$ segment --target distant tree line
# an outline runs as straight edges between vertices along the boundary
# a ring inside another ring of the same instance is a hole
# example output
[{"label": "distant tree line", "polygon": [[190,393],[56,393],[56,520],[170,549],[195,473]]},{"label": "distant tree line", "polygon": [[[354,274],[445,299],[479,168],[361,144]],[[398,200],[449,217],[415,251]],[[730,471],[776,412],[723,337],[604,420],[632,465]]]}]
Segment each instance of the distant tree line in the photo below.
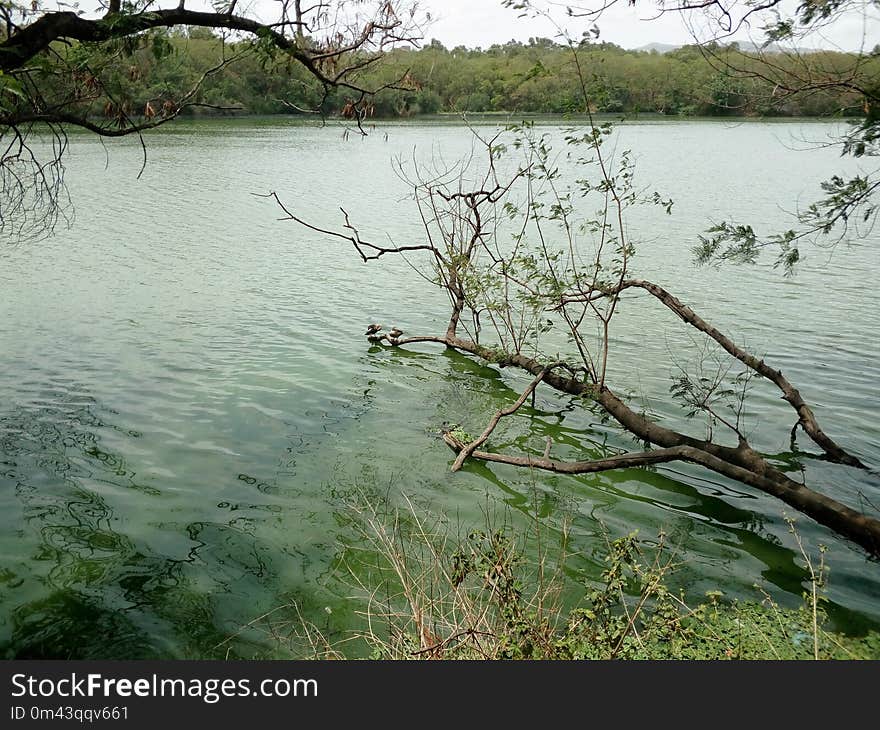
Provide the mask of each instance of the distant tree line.
[{"label": "distant tree line", "polygon": [[[763,54],[739,50],[736,44],[713,48],[709,57],[697,46],[685,46],[667,53],[626,50],[610,43],[584,43],[578,48],[579,60],[588,75],[588,93],[594,111],[612,113],[653,113],[690,116],[860,116],[865,112],[859,94],[835,86],[793,96],[779,93],[763,71],[769,58],[779,69],[808,67],[818,75],[844,76],[855,63],[876,65],[880,79],[880,57],[829,51]],[[474,112],[564,113],[581,109],[583,96],[570,48],[545,38],[534,38],[525,43],[513,41],[485,49],[447,48],[435,40],[420,49],[396,49],[371,71],[365,83],[394,85],[361,107],[367,117],[394,118],[426,114]],[[198,97],[207,113],[277,114],[319,107],[328,115],[350,115],[352,106],[344,88],[326,92],[302,66],[252,49],[242,58],[203,80]],[[236,54],[236,44],[225,42],[206,28],[162,32],[150,47],[136,51],[117,72],[120,91],[124,90],[133,110],[164,97],[173,102],[196,84],[205,69],[215,64],[218,56]],[[741,71],[733,75],[721,60],[732,60]],[[757,69],[753,77],[747,73],[750,63]]]}]

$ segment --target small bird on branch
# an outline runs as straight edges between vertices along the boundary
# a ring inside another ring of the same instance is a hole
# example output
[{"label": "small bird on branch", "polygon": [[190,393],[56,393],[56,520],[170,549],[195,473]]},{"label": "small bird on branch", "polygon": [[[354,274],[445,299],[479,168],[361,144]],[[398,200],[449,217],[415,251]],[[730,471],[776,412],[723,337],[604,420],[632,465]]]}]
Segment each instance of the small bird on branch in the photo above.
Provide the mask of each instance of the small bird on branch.
[{"label": "small bird on branch", "polygon": [[367,329],[365,335],[367,336],[376,335],[382,328],[382,326],[378,324],[370,324]]},{"label": "small bird on branch", "polygon": [[395,326],[388,334],[390,338],[395,339],[399,338],[404,332]]}]

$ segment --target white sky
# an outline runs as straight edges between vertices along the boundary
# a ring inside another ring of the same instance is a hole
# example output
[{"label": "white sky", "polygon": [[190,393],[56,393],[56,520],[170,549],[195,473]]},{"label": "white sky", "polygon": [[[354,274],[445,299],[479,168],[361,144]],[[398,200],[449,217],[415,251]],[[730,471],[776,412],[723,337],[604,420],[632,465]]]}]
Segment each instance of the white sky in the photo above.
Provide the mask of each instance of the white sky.
[{"label": "white sky", "polygon": [[[423,0],[422,6],[430,12],[434,21],[427,31],[427,37],[438,39],[448,47],[463,45],[470,47],[485,47],[514,39],[525,42],[530,37],[544,37],[553,38],[559,33],[552,23],[543,18],[520,18],[518,11],[503,8],[500,0]],[[628,6],[625,1],[607,11],[600,23],[600,40],[606,40],[625,47],[633,48],[652,42],[687,43],[688,36],[680,17],[667,16],[650,23],[639,19],[654,10],[653,4],[644,10]],[[567,19],[567,31],[575,38],[592,25],[582,19]],[[564,15],[560,12],[557,17],[564,19]]]},{"label": "white sky", "polygon": [[[435,20],[427,30],[426,37],[439,39],[447,48],[459,45],[484,47],[514,39],[525,42],[533,36],[554,37],[557,32],[552,24],[543,19],[519,18],[517,11],[502,8],[501,0],[421,0],[422,7],[430,12]],[[693,42],[682,16],[676,13],[670,13],[658,18],[656,0],[639,0],[633,8],[625,0],[621,0],[606,11],[598,23],[601,32],[600,40],[612,42],[625,48],[636,48],[652,42],[675,44]],[[865,17],[855,12],[836,21],[831,30],[800,45],[808,47],[841,48],[845,50],[855,50],[862,46],[863,36],[866,30]],[[880,42],[880,14],[873,8],[867,31],[867,49]],[[575,38],[591,24],[582,19],[568,19],[568,32]],[[565,20],[564,7],[558,6],[556,16]],[[753,31],[753,41],[760,42],[760,34]],[[748,40],[748,34],[743,34],[740,40]],[[592,4],[597,5],[599,0],[593,0]],[[582,0],[583,5],[591,4]]]},{"label": "white sky", "polygon": [[[501,0],[417,0],[423,11],[429,12],[433,20],[425,30],[425,43],[434,37],[450,48],[460,45],[486,48],[494,44],[515,40],[527,42],[530,37],[556,38],[558,32],[554,25],[545,18],[522,18],[517,11],[504,8]],[[688,17],[692,23],[700,18],[699,14],[669,13],[658,17],[658,0],[637,0],[635,6],[630,6],[626,0],[619,0],[599,19],[600,40],[609,41],[625,48],[637,48],[653,42],[680,45],[694,41],[685,23]],[[880,43],[880,9],[874,0],[849,0],[850,12],[834,20],[827,31],[798,42],[800,48],[832,48],[842,50],[869,50]],[[554,11],[554,16],[564,22],[569,36],[576,38],[593,24],[590,20],[565,18],[565,0],[536,0]],[[277,18],[278,0],[238,0],[238,13],[253,14],[264,21]],[[211,0],[186,0],[186,8],[196,10],[211,10]],[[735,39],[760,43],[763,39],[756,27],[751,35],[743,32]],[[580,6],[597,7],[603,0],[570,0]],[[156,0],[156,7],[174,7],[178,0]],[[795,8],[800,0],[782,0],[782,7]],[[749,0],[728,0],[729,4],[741,7]],[[43,5],[62,4],[62,0],[44,0]],[[88,8],[90,0],[84,0],[83,6]]]}]

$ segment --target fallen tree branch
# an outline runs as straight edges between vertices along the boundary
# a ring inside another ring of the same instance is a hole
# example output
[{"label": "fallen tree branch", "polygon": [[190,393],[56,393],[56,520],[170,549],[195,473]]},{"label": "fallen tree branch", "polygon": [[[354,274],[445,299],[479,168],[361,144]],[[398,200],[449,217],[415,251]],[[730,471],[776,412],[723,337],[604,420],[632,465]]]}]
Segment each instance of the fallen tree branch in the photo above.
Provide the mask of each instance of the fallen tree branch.
[{"label": "fallen tree branch", "polygon": [[536,458],[528,455],[516,456],[476,450],[465,451],[471,444],[466,445],[454,436],[453,432],[444,432],[442,436],[444,441],[453,451],[457,452],[459,459],[464,454],[475,459],[521,467],[534,468],[565,474],[585,474],[624,468],[632,468],[685,459],[688,447],[676,447],[636,453],[629,453],[601,459],[570,462],[550,459],[548,457]]},{"label": "fallen tree branch", "polygon": [[481,435],[471,442],[461,448],[451,469],[452,473],[460,470],[465,460],[481,445],[486,441],[502,418],[513,414],[524,404],[529,395],[533,394],[538,385],[553,368],[559,364],[546,365],[535,377],[513,405],[497,411]]},{"label": "fallen tree branch", "polygon": [[682,320],[708,335],[732,356],[775,384],[783,392],[783,399],[791,405],[798,413],[802,427],[815,443],[824,450],[831,460],[839,463],[864,469],[865,465],[856,457],[848,453],[827,436],[819,426],[814,414],[797,389],[783,376],[782,372],[767,365],[763,360],[752,355],[738,346],[728,337],[700,317],[690,308],[660,286],[644,280],[633,280],[625,282],[622,288],[628,286],[639,287],[650,293],[679,316]]},{"label": "fallen tree branch", "polygon": [[[524,206],[523,225],[507,253],[488,241],[497,241],[497,215],[517,213],[513,204],[499,211],[491,207],[500,205],[500,198],[490,200],[487,191],[497,190],[492,184],[478,184],[477,193],[463,193],[434,176],[414,187],[427,238],[422,248],[432,256],[432,277],[423,276],[446,292],[451,306],[445,336],[402,337],[404,331],[396,327],[387,334],[379,334],[380,325],[369,325],[366,334],[369,341],[396,346],[432,342],[472,355],[498,367],[517,367],[533,375],[532,382],[513,404],[496,412],[478,439],[466,444],[445,433],[444,439],[457,453],[451,470],[458,471],[468,458],[571,474],[592,473],[611,469],[639,467],[679,460],[695,464],[777,498],[874,554],[880,556],[880,521],[793,480],[750,446],[744,432],[736,426],[737,446],[725,446],[708,436],[700,439],[675,430],[633,409],[606,384],[604,363],[597,371],[589,352],[579,345],[580,368],[561,362],[548,363],[523,353],[525,348],[538,352],[534,339],[546,330],[542,316],[560,310],[574,339],[588,310],[593,310],[600,327],[599,337],[603,364],[607,356],[609,336],[608,324],[616,307],[597,308],[597,301],[608,297],[615,304],[625,289],[643,288],[690,325],[704,333],[752,371],[773,381],[796,411],[804,428],[830,460],[849,465],[864,466],[825,435],[798,391],[776,370],[741,348],[664,289],[644,280],[626,278],[624,261],[613,284],[600,283],[601,251],[597,257],[591,285],[582,287],[587,278],[570,274],[568,282],[560,275],[563,259],[575,273],[580,265],[572,236],[566,253],[551,251],[543,229],[531,177],[526,176],[529,206]],[[560,392],[589,400],[650,450],[573,463],[551,459],[549,443],[542,457],[493,454],[479,449],[503,418],[519,409],[542,381]],[[489,312],[500,346],[490,348],[480,344],[477,320],[481,312]],[[618,232],[613,254],[625,260],[628,249],[622,219],[618,215]],[[529,220],[534,222],[537,254],[519,248]],[[552,200],[566,231],[572,231],[562,196]],[[357,230],[346,220],[347,233],[327,232],[357,245]],[[469,314],[475,320],[474,332],[461,337],[458,330]],[[490,142],[487,180],[495,180],[493,146]],[[576,301],[584,311],[571,317],[563,308]],[[542,179],[553,179],[554,171],[544,166]],[[541,142],[535,142],[529,153],[542,154]],[[614,184],[603,166],[603,178],[608,186]],[[484,266],[479,263],[481,253],[490,259]],[[385,252],[397,252],[390,246],[381,248]]]},{"label": "fallen tree branch", "polygon": [[856,457],[847,452],[828,436],[820,427],[811,408],[806,403],[798,390],[785,378],[780,370],[771,367],[762,359],[756,357],[737,345],[729,338],[699,316],[689,307],[662,287],[646,280],[630,279],[608,290],[591,290],[571,296],[563,297],[563,302],[590,301],[596,296],[611,296],[632,288],[639,288],[651,294],[685,322],[702,332],[716,342],[728,353],[754,371],[774,383],[783,392],[783,399],[795,409],[799,417],[799,423],[810,437],[827,455],[829,459],[835,462],[864,469],[865,465]]},{"label": "fallen tree branch", "polygon": [[[538,360],[519,354],[512,353],[505,356],[502,364],[521,368],[536,376],[535,384],[542,381],[562,392],[591,398],[628,431],[643,441],[661,447],[657,450],[581,462],[567,462],[528,456],[510,456],[473,450],[468,457],[521,467],[537,468],[568,474],[580,474],[643,466],[679,460],[700,465],[714,472],[753,487],[773,496],[858,544],[873,555],[880,556],[880,520],[865,515],[832,498],[794,481],[768,463],[764,457],[742,441],[736,448],[694,438],[665,427],[635,412],[607,387],[565,376],[549,369]],[[472,341],[457,337],[423,336],[397,341],[391,345],[433,341],[497,364],[498,354]],[[459,454],[466,446],[446,432],[443,436],[445,442]],[[533,388],[525,392],[526,398]]]}]

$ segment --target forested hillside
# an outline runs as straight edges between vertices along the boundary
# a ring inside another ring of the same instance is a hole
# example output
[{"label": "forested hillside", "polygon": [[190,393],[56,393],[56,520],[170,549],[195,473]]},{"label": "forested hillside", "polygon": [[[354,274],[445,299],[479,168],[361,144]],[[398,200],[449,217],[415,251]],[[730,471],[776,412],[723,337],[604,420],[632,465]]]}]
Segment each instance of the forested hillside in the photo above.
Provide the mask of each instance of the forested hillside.
[{"label": "forested hillside", "polygon": [[[754,54],[741,52],[735,46],[713,49],[709,59],[698,47],[688,46],[666,53],[626,50],[609,43],[583,44],[578,51],[580,64],[586,70],[594,111],[699,116],[711,115],[762,116],[862,115],[865,111],[856,93],[848,93],[837,87],[789,96],[773,81],[772,70],[808,69],[812,76],[838,79],[866,60],[851,54],[827,51],[793,55],[774,53],[759,64]],[[525,44],[514,41],[485,49],[447,48],[435,40],[421,49],[398,49],[389,54],[385,63],[361,77],[367,85],[392,84],[367,106],[367,116],[390,118],[442,113],[473,112],[563,113],[576,109],[582,96],[571,49],[540,37]],[[270,48],[263,53],[228,43],[202,28],[183,32],[154,31],[153,43],[113,60],[119,90],[135,113],[150,104],[150,112],[161,113],[163,103],[176,101],[195,87],[204,72],[220,59],[242,52],[244,57],[207,78],[198,94],[204,106],[188,110],[192,113],[288,113],[320,106],[327,115],[343,114],[349,100],[343,87],[333,90],[322,103],[322,88],[300,65],[277,61]],[[877,65],[876,78],[880,78],[880,56],[873,54],[867,63]]]}]

